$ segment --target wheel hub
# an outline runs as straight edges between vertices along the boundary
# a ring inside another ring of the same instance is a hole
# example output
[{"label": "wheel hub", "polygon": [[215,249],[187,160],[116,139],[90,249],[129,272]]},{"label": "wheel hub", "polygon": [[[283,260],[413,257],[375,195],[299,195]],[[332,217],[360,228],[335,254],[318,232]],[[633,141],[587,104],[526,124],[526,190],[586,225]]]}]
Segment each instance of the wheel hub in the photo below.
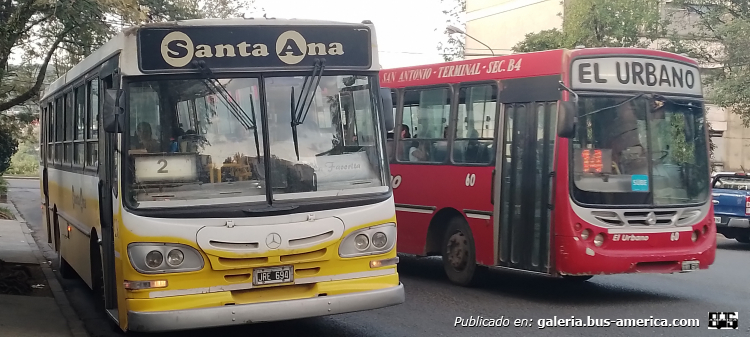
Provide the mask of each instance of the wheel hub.
[{"label": "wheel hub", "polygon": [[450,238],[448,242],[448,259],[452,267],[457,270],[461,270],[465,268],[467,264],[469,252],[468,251],[468,241],[464,234],[460,232],[455,232]]}]

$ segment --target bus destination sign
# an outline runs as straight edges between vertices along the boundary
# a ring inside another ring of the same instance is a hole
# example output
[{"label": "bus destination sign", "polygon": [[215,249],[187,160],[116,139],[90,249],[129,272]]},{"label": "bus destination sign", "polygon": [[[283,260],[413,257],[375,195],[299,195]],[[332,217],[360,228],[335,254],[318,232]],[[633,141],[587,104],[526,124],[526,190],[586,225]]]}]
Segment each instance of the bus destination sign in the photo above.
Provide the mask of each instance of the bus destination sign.
[{"label": "bus destination sign", "polygon": [[652,92],[692,95],[698,96],[702,94],[701,81],[698,68],[688,64],[660,59],[654,59],[638,57],[601,57],[576,59],[572,62],[571,77],[571,84],[573,89],[579,89],[623,91]]},{"label": "bus destination sign", "polygon": [[259,68],[308,68],[314,66],[315,59],[325,59],[326,67],[350,69],[366,69],[371,67],[371,31],[364,26],[214,26],[206,27],[143,28],[139,32],[139,48],[138,57],[140,70],[145,73],[164,72],[190,72],[197,71],[191,61],[202,60],[211,70],[243,70]]}]

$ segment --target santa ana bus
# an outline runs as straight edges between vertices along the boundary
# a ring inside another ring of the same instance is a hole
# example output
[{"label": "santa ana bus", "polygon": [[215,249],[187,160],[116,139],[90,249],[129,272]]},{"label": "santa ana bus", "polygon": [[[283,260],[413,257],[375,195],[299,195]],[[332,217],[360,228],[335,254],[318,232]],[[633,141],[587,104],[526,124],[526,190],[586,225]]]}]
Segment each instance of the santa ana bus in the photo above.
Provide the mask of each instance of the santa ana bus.
[{"label": "santa ana bus", "polygon": [[404,303],[405,295],[396,270],[396,217],[386,158],[385,135],[392,127],[390,95],[381,96],[378,78],[379,65],[374,26],[368,21],[359,24],[296,20],[235,19],[229,20],[197,20],[146,25],[126,29],[50,85],[42,97],[42,200],[49,241],[59,254],[59,270],[63,277],[80,276],[96,293],[100,306],[124,331],[168,331],[294,319],[380,308]]},{"label": "santa ana bus", "polygon": [[699,70],[695,61],[682,56],[653,50],[619,48],[542,51],[381,71],[381,86],[391,88],[397,126],[388,145],[397,215],[399,252],[420,255],[441,255],[446,273],[451,281],[465,286],[478,279],[477,272],[492,267],[585,281],[594,275],[625,273],[672,273],[708,268],[714,261],[716,232],[709,190],[708,136],[705,121]]}]

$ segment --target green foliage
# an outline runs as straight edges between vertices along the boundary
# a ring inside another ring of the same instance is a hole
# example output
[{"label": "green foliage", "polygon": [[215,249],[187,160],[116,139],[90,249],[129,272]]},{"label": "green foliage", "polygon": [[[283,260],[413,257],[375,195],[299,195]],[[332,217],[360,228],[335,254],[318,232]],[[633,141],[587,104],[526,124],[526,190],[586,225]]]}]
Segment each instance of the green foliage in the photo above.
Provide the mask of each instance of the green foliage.
[{"label": "green foliage", "polygon": [[[464,58],[465,37],[464,34],[452,34],[446,31],[447,40],[443,42],[438,42],[437,50],[441,52],[442,57],[446,61],[460,60]],[[466,10],[466,0],[440,0],[443,6],[449,6],[448,9],[443,10],[443,14],[446,15],[446,25],[452,25],[465,30],[465,23],[463,19],[463,15]]]},{"label": "green foliage", "polygon": [[702,72],[704,90],[709,101],[740,116],[745,127],[750,126],[750,44],[747,39],[750,34],[750,3],[746,0],[674,0],[675,6],[685,9],[682,13],[673,14],[678,18],[690,17],[690,27],[674,27],[669,33],[670,42],[667,47],[669,51],[685,53],[701,62],[705,67]]},{"label": "green foliage", "polygon": [[660,8],[661,0],[577,0],[571,2],[565,9],[563,28],[566,44],[571,45],[583,45],[587,47],[646,47],[655,39],[661,36],[665,22],[661,19]]},{"label": "green foliage", "polygon": [[39,165],[39,156],[40,154],[38,150],[39,145],[37,132],[31,128],[22,136],[23,142],[19,145],[18,150],[11,159],[10,166],[6,172],[6,174],[27,176],[32,175],[38,175]]},{"label": "green foliage", "polygon": [[10,129],[6,126],[0,124],[0,176],[7,170],[10,165],[11,158],[15,153],[18,146],[18,142],[13,135]]},{"label": "green foliage", "polygon": [[525,39],[512,48],[514,52],[528,52],[562,48],[572,48],[579,45],[587,47],[646,47],[663,34],[664,28],[668,22],[662,19],[659,8],[660,0],[577,0],[566,3],[563,25],[563,30],[552,29],[526,35]]},{"label": "green foliage", "polygon": [[1,175],[0,177],[0,195],[3,194],[7,193],[7,182]]},{"label": "green foliage", "polygon": [[537,33],[530,33],[525,35],[525,39],[514,46],[512,50],[517,53],[521,53],[539,51],[564,48],[566,47],[564,43],[565,38],[563,32],[557,29],[552,29],[550,30],[544,30]]}]

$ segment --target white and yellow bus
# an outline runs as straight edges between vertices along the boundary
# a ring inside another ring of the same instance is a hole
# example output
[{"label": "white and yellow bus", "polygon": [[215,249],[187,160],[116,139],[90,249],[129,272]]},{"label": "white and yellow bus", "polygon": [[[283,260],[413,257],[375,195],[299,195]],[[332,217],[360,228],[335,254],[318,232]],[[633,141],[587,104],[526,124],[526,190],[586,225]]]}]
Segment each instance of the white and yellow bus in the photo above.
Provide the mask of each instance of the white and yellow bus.
[{"label": "white and yellow bus", "polygon": [[284,320],[374,309],[404,303],[405,295],[397,273],[395,210],[385,152],[385,133],[393,128],[391,94],[382,95],[378,80],[379,67],[375,29],[369,20],[360,24],[316,21],[267,19],[236,19],[228,20],[195,20],[145,25],[126,29],[55,81],[43,92],[41,188],[49,244],[57,250],[62,277],[79,276],[96,292],[100,307],[125,331],[168,331]]}]

